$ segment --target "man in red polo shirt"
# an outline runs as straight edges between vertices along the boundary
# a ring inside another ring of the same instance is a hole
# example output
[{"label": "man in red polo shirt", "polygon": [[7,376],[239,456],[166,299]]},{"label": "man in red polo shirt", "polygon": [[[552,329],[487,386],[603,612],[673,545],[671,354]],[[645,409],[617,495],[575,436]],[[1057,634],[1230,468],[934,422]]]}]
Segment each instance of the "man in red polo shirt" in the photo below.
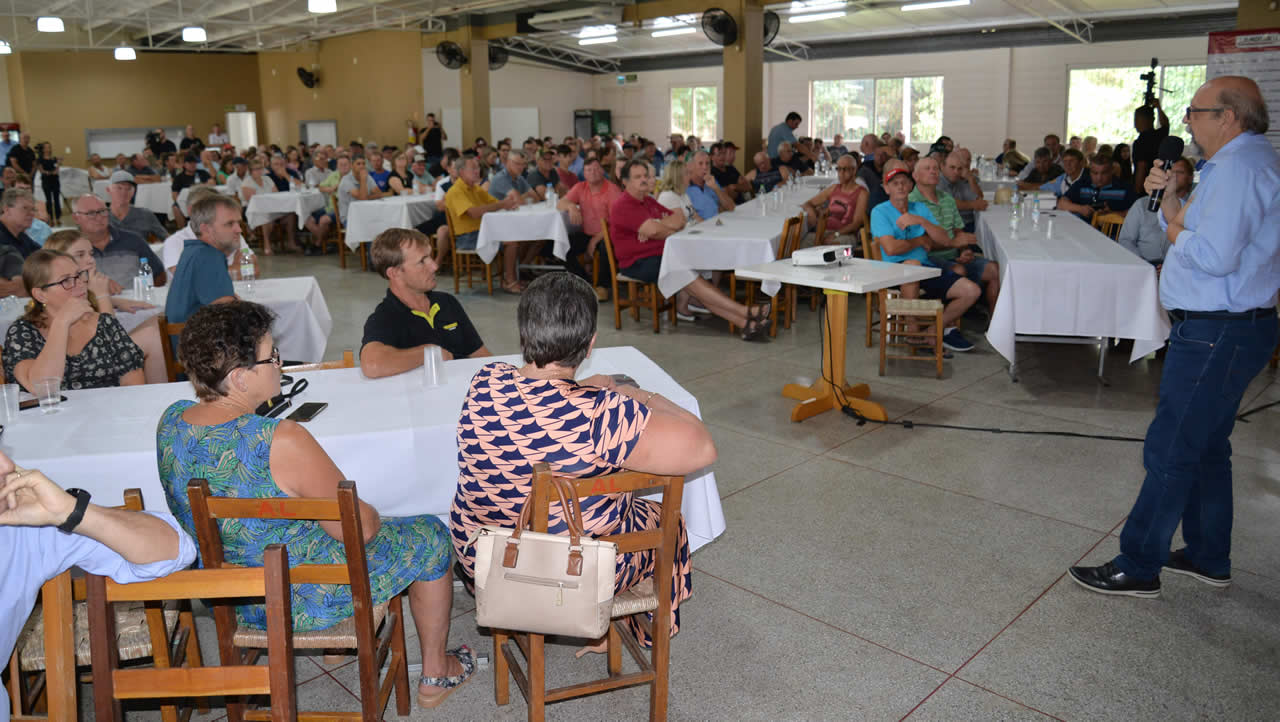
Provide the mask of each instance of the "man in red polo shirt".
[{"label": "man in red polo shirt", "polygon": [[[614,202],[609,215],[609,230],[620,273],[645,282],[656,283],[666,238],[684,228],[686,220],[682,211],[667,209],[651,196],[652,180],[651,169],[645,161],[637,159],[626,163],[620,174],[624,184],[623,192]],[[701,276],[696,277],[677,293],[677,308],[686,308],[690,296],[715,315],[743,328],[742,339],[749,341],[767,338],[769,302],[748,308],[725,295]]]}]

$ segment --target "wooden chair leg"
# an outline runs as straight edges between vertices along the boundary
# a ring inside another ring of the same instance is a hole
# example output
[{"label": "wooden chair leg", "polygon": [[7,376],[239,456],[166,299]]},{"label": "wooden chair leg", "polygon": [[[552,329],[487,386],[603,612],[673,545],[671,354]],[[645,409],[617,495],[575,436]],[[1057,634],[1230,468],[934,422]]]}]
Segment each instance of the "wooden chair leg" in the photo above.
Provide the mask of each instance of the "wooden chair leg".
[{"label": "wooden chair leg", "polygon": [[393,665],[388,674],[395,674],[395,694],[397,702],[396,709],[399,716],[404,717],[410,714],[410,686],[407,671],[407,653],[405,639],[403,600],[405,595],[397,595],[390,600],[390,611],[396,615],[396,623],[395,628],[391,630],[391,658],[402,660],[402,665]]},{"label": "wooden chair leg", "polygon": [[865,335],[866,347],[870,348],[873,344],[873,304],[878,303],[877,299],[873,298],[873,294],[864,294],[864,299],[866,307],[866,322]]},{"label": "wooden chair leg", "polygon": [[529,692],[528,699],[528,718],[530,722],[545,722],[545,639],[543,635],[528,634],[529,650],[527,665]]},{"label": "wooden chair leg", "polygon": [[620,675],[622,671],[622,644],[617,625],[620,622],[614,622],[609,625],[607,636],[607,642],[608,672],[611,677],[615,677]]},{"label": "wooden chair leg", "polygon": [[495,703],[500,706],[508,704],[510,695],[510,672],[508,663],[503,650],[510,637],[505,630],[493,629],[492,632],[494,649],[493,654],[493,670]]},{"label": "wooden chair leg", "polygon": [[636,282],[628,282],[628,294],[631,313],[633,321],[638,322],[640,318],[639,311],[640,297],[637,295],[639,291]]},{"label": "wooden chair leg", "polygon": [[338,251],[340,267],[344,269],[347,267],[347,261],[346,256],[348,250],[345,243],[341,240],[339,240],[338,247]]},{"label": "wooden chair leg", "polygon": [[941,379],[943,376],[943,335],[942,312],[940,309],[935,315],[935,348],[936,368],[937,378]]},{"label": "wooden chair leg", "polygon": [[880,345],[879,376],[885,376],[887,357],[887,343],[892,331],[893,321],[884,313],[885,297],[883,292],[879,292],[877,300],[880,311],[880,319],[881,323],[880,332]]},{"label": "wooden chair leg", "polygon": [[616,279],[612,282],[613,301],[615,325],[615,329],[621,329],[621,324],[622,310],[624,301],[619,293],[619,288]]},{"label": "wooden chair leg", "polygon": [[484,271],[488,295],[493,297],[493,283],[492,264],[490,263],[484,265]]},{"label": "wooden chair leg", "polygon": [[361,267],[362,271],[368,271],[368,264],[369,248],[368,244],[361,243],[359,247],[359,251],[361,262]]},{"label": "wooden chair leg", "polygon": [[654,331],[655,334],[660,333],[661,313],[659,305],[659,294],[656,285],[649,285],[648,292],[653,319]]},{"label": "wooden chair leg", "polygon": [[[451,254],[453,261],[453,271],[455,290],[455,296],[460,293],[461,276],[463,275],[465,266],[465,259],[461,259],[455,248]],[[469,281],[469,273],[468,278]]]}]

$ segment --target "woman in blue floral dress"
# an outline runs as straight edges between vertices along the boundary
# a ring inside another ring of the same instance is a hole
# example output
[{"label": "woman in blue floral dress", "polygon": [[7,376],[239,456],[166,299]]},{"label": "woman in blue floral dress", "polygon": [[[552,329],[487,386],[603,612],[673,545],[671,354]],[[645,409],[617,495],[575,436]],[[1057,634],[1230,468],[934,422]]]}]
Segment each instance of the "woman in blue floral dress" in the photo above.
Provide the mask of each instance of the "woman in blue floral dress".
[{"label": "woman in blue floral dress", "polygon": [[[206,478],[214,495],[248,498],[306,497],[333,498],[339,481],[346,478],[312,436],[297,422],[257,416],[253,409],[280,392],[280,359],[271,335],[271,312],[258,304],[239,301],[206,306],[188,320],[180,339],[180,353],[199,401],[178,401],[165,410],[157,427],[159,472],[168,505],[184,529],[196,539],[186,486],[191,478]],[[451,558],[448,530],[435,516],[383,518],[363,500],[360,504],[374,604],[381,604],[407,588],[410,607],[421,645],[424,668],[418,691],[419,706],[434,707],[471,676],[475,663],[467,647],[446,651],[452,595]],[[279,542],[287,547],[291,563],[346,563],[340,522],[229,519],[219,522],[227,562],[260,567],[265,546]],[[354,614],[350,586],[294,584],[292,606],[295,632],[329,628]],[[266,615],[261,604],[238,607],[239,623],[264,629]]]}]

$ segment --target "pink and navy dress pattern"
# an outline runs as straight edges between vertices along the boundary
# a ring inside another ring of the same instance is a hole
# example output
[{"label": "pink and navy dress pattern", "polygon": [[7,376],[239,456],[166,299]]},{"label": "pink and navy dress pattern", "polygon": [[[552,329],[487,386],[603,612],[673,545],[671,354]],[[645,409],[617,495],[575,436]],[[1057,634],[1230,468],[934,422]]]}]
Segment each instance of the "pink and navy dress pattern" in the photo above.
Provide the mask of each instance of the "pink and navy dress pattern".
[{"label": "pink and navy dress pattern", "polygon": [[[650,412],[644,405],[615,391],[582,385],[570,380],[543,380],[527,378],[509,363],[491,363],[480,369],[473,378],[461,410],[457,434],[460,476],[450,519],[454,548],[461,566],[468,578],[474,574],[474,550],[466,545],[473,532],[485,524],[513,528],[532,489],[532,464],[545,461],[557,475],[578,478],[601,476],[622,470],[646,425]],[[588,497],[581,500],[584,531],[593,537],[656,528],[660,521],[661,503],[636,497],[628,492]],[[679,603],[691,596],[691,572],[687,533],[681,517],[678,548],[673,571],[673,606],[672,635],[679,629]],[[654,573],[654,552],[646,551],[618,555],[615,591],[624,591]],[[567,532],[559,502],[552,502],[549,531],[562,534]],[[628,620],[641,642],[650,643],[643,627]]]}]

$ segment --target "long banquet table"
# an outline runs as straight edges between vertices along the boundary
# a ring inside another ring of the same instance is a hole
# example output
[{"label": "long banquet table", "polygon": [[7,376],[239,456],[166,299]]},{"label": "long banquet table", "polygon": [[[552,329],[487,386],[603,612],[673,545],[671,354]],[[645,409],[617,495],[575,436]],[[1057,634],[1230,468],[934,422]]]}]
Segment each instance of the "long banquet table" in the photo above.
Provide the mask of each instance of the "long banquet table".
[{"label": "long banquet table", "polygon": [[[657,281],[660,292],[669,298],[694,280],[701,270],[728,270],[775,261],[782,229],[786,219],[803,213],[802,203],[818,193],[814,188],[803,186],[795,190],[781,190],[781,206],[770,207],[767,213],[761,214],[762,197],[758,197],[724,213],[690,226],[666,239]],[[761,290],[772,297],[781,286],[777,281],[764,281]]]},{"label": "long banquet table", "polygon": [[[172,219],[172,210],[173,200],[170,182],[166,181],[153,182],[136,184],[136,188],[132,204],[137,207],[145,209]],[[110,197],[107,189],[110,184],[108,180],[92,180],[93,193],[105,202],[110,202]]]},{"label": "long banquet table", "polygon": [[297,214],[297,226],[301,230],[311,213],[324,208],[328,197],[316,189],[295,191],[269,192],[255,193],[250,200],[245,212],[247,222],[251,228],[257,228],[290,213]]},{"label": "long banquet table", "polygon": [[1016,227],[1011,227],[1009,206],[992,206],[979,214],[976,231],[984,254],[1000,263],[1001,293],[986,335],[993,347],[1009,361],[1012,370],[1016,365],[1015,342],[1023,336],[1048,336],[1134,339],[1131,363],[1164,346],[1170,330],[1169,320],[1159,301],[1158,280],[1153,267],[1069,212],[1043,213],[1038,227],[1025,215]]},{"label": "long banquet table", "polygon": [[362,201],[352,199],[344,220],[346,224],[345,244],[353,250],[357,250],[361,243],[371,242],[379,233],[390,228],[413,228],[429,220],[436,211],[434,195],[402,195]]},{"label": "long banquet table", "polygon": [[[294,408],[307,401],[327,402],[330,406],[306,426],[345,474],[357,482],[359,495],[386,516],[433,514],[447,519],[458,476],[456,429],[459,411],[472,375],[485,363],[497,360],[520,364],[518,355],[487,359],[467,359],[444,362],[445,385],[426,389],[421,369],[378,380],[365,379],[358,368],[299,373],[295,377],[309,379],[310,386],[294,400]],[[156,463],[156,423],[166,407],[177,400],[194,398],[190,384],[184,383],[64,392],[68,399],[59,413],[47,415],[28,410],[0,436],[0,447],[21,466],[39,469],[63,486],[89,489],[96,501],[107,503],[120,498],[125,488],[140,487],[148,509],[166,509]],[[699,402],[656,364],[633,347],[596,349],[579,370],[580,379],[598,373],[626,373],[646,389],[655,390],[696,415]],[[704,469],[688,476],[682,505],[692,550],[712,541],[724,531],[725,524],[714,474]]]},{"label": "long banquet table", "polygon": [[553,241],[553,255],[563,260],[568,256],[570,245],[565,212],[547,207],[543,202],[524,205],[512,210],[494,211],[483,215],[477,238],[476,251],[484,263],[490,263],[497,255],[503,242],[531,241],[549,239]]}]

